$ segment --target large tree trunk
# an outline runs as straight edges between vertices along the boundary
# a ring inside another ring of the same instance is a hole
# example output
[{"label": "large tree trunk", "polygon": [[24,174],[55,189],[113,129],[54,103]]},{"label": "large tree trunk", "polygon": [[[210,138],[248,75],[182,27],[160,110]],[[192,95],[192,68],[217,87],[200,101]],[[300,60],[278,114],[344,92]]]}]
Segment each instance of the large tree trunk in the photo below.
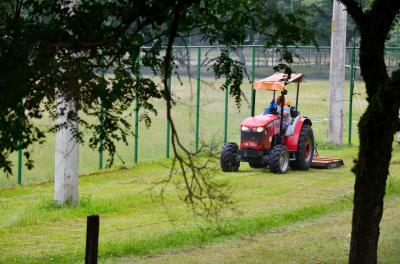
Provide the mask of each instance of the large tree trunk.
[{"label": "large tree trunk", "polygon": [[379,226],[382,216],[387,174],[388,176],[392,149],[393,135],[394,131],[389,127],[392,127],[396,116],[388,111],[384,111],[385,107],[380,111],[376,104],[370,104],[366,112],[360,121],[359,125],[360,133],[360,147],[358,159],[353,170],[356,175],[354,203],[350,257],[350,263],[377,263],[377,250],[379,235]]},{"label": "large tree trunk", "polygon": [[400,79],[399,72],[389,80],[384,59],[385,42],[400,10],[400,1],[384,0],[375,0],[370,2],[370,8],[364,11],[361,4],[355,0],[338,0],[345,4],[349,13],[354,20],[361,35],[360,52],[360,63],[361,73],[365,82],[369,105],[359,122],[359,130],[360,144],[359,153],[353,171],[356,176],[354,195],[354,204],[352,226],[352,232],[349,259],[350,264],[377,263],[377,251],[380,231],[379,226],[382,216],[386,182],[389,171],[394,133],[399,128],[398,112],[400,104]]},{"label": "large tree trunk", "polygon": [[371,263],[377,263],[377,250],[380,231],[379,226],[382,217],[386,182],[389,171],[393,139],[398,123],[398,103],[395,98],[395,91],[388,86],[388,78],[384,61],[384,38],[378,34],[379,30],[372,25],[361,31],[360,65],[367,90],[369,106],[358,123],[360,142],[359,153],[353,171],[356,175],[354,199],[354,204],[349,262],[354,264]]}]

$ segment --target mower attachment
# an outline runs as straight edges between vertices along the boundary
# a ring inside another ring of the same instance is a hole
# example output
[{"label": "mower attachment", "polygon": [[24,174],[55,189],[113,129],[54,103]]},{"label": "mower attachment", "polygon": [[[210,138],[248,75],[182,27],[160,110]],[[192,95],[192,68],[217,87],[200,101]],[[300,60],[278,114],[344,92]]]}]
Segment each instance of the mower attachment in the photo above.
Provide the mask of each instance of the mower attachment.
[{"label": "mower attachment", "polygon": [[342,159],[335,158],[329,157],[314,157],[312,161],[311,166],[313,168],[324,169],[328,169],[337,168],[345,165]]},{"label": "mower attachment", "polygon": [[342,159],[329,157],[321,157],[319,156],[319,152],[317,147],[315,144],[314,154],[313,159],[311,165],[312,168],[327,169],[337,168],[345,165]]}]

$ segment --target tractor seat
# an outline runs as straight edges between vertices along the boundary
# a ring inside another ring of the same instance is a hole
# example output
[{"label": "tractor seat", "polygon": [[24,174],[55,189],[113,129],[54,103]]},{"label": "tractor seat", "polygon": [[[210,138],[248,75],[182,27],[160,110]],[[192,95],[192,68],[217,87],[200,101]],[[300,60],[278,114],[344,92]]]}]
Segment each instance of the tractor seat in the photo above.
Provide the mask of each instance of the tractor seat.
[{"label": "tractor seat", "polygon": [[299,119],[302,117],[298,115],[296,118],[292,119],[292,121],[288,127],[287,128],[285,132],[285,136],[290,136],[294,135],[295,128]]},{"label": "tractor seat", "polygon": [[295,110],[295,107],[291,106],[293,107],[290,107],[290,115],[292,118],[296,118],[299,114],[299,111]]}]

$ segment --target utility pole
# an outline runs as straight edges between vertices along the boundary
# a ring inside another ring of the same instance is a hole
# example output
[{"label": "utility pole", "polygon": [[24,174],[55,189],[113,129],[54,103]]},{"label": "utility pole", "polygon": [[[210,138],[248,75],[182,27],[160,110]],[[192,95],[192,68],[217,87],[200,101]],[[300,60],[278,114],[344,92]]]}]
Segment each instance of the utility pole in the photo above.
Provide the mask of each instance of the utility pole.
[{"label": "utility pole", "polygon": [[[56,130],[55,153],[55,167],[54,190],[54,200],[60,204],[76,204],[78,200],[78,143],[77,136],[78,128],[77,113],[76,100],[67,96],[59,90],[56,93],[56,111],[57,115],[56,120]],[[72,9],[75,1],[71,1],[68,7]],[[68,118],[69,115],[73,118]]]},{"label": "utility pole", "polygon": [[344,127],[343,122],[343,99],[345,80],[345,65],[346,43],[346,33],[347,13],[344,5],[335,0],[333,1],[333,9],[331,33],[331,45],[330,68],[329,91],[330,96],[329,107],[328,141],[335,144],[343,144],[343,131]]}]

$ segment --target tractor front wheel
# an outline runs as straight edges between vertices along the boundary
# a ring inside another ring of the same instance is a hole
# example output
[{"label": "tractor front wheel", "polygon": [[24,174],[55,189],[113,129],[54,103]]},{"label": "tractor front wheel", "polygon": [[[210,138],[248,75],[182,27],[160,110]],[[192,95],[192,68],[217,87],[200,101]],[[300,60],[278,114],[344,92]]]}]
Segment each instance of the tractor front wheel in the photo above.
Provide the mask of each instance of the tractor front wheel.
[{"label": "tractor front wheel", "polygon": [[314,151],[314,140],[313,131],[310,125],[304,124],[301,129],[300,132],[298,143],[298,149],[296,153],[295,154],[295,160],[290,162],[290,166],[292,169],[299,170],[308,170],[311,165],[313,157]]},{"label": "tractor front wheel", "polygon": [[270,154],[269,165],[270,171],[277,174],[283,174],[287,172],[288,171],[289,163],[289,153],[285,146],[281,144],[277,145],[275,145],[272,149]]},{"label": "tractor front wheel", "polygon": [[233,142],[231,142],[224,144],[224,145],[221,152],[220,161],[222,171],[227,172],[237,172],[240,165],[240,161],[237,160],[238,150],[239,149],[237,144]]}]

